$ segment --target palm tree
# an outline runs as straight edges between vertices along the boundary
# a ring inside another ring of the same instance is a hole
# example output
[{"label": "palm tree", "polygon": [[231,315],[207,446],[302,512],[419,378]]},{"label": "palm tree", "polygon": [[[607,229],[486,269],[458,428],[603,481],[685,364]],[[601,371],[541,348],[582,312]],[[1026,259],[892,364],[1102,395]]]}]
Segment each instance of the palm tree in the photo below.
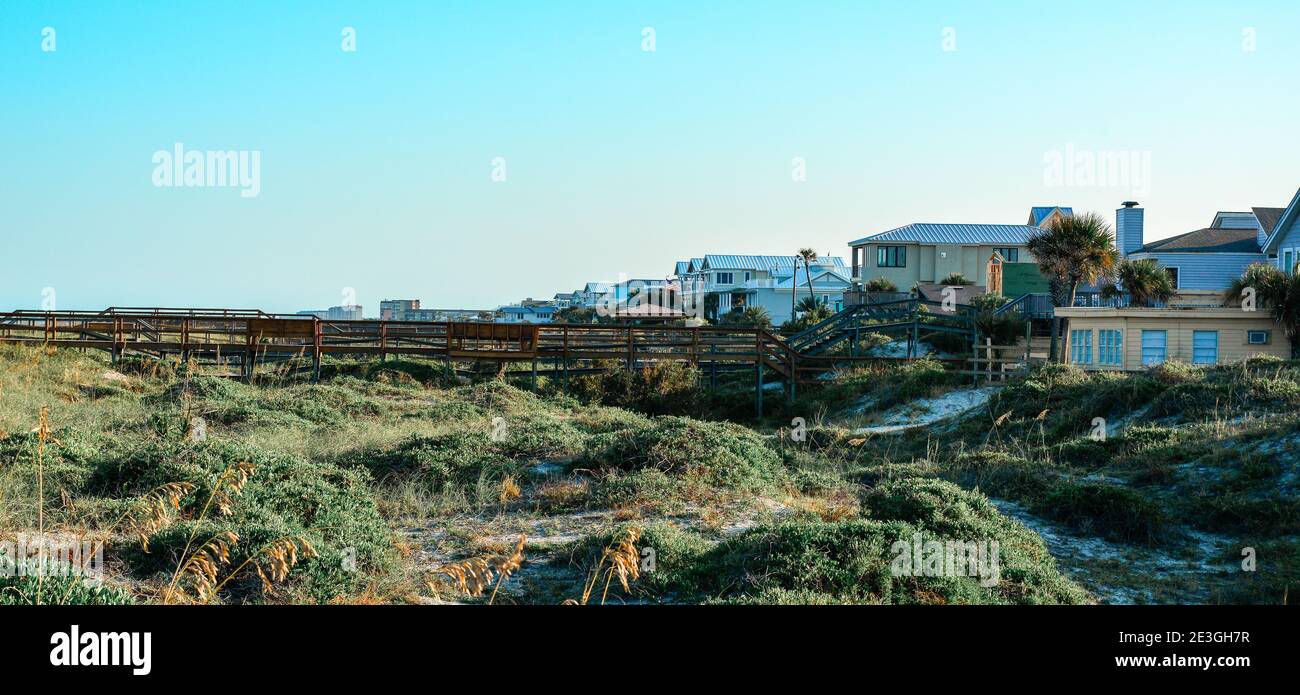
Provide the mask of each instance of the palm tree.
[{"label": "palm tree", "polygon": [[797,311],[805,313],[815,311],[825,306],[820,301],[813,297],[808,297],[798,301],[797,308],[796,306]]},{"label": "palm tree", "polygon": [[[1114,236],[1109,225],[1102,216],[1094,212],[1056,217],[1047,229],[1030,237],[1027,242],[1026,247],[1035,257],[1042,273],[1067,292],[1065,306],[1070,307],[1074,305],[1079,284],[1083,282],[1096,283],[1099,279],[1110,275],[1119,260],[1119,254],[1114,244]],[[1057,339],[1061,324],[1054,318],[1051,323],[1052,335],[1049,359],[1057,359]],[[1053,299],[1059,299],[1058,293],[1053,291]]]},{"label": "palm tree", "polygon": [[1117,282],[1105,286],[1102,290],[1103,298],[1114,298],[1126,293],[1130,296],[1130,306],[1147,307],[1151,306],[1156,302],[1166,302],[1176,294],[1176,288],[1168,272],[1153,259],[1142,259],[1138,260],[1124,260],[1119,264],[1115,274]]},{"label": "palm tree", "polygon": [[1111,274],[1119,260],[1111,227],[1100,214],[1091,212],[1077,215],[1057,217],[1046,230],[1028,238],[1027,248],[1035,257],[1044,275],[1059,279],[1068,291],[1066,306],[1074,306],[1079,284],[1086,282],[1091,284]]},{"label": "palm tree", "polygon": [[[798,257],[803,258],[810,296],[811,297],[815,296],[813,285],[812,268],[812,262],[817,260],[818,256],[815,250],[811,248],[803,248],[798,251]],[[797,264],[796,266],[796,277],[797,275]]]},{"label": "palm tree", "polygon": [[725,324],[764,329],[768,329],[771,325],[771,317],[765,308],[757,306],[751,306],[740,310],[734,310],[723,316],[721,322]]},{"label": "palm tree", "polygon": [[1291,343],[1293,356],[1300,347],[1300,273],[1286,274],[1274,266],[1263,263],[1256,263],[1248,267],[1241,277],[1232,282],[1227,292],[1227,300],[1241,303],[1247,296],[1252,294],[1257,305],[1269,307],[1274,320],[1282,327]]}]

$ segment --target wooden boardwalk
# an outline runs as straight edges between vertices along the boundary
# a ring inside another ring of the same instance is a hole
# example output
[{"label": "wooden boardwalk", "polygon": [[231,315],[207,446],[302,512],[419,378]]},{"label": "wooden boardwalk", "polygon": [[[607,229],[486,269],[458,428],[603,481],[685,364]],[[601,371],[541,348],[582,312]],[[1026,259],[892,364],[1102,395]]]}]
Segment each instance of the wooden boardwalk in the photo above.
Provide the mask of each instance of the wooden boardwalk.
[{"label": "wooden boardwalk", "polygon": [[[823,354],[824,334],[832,330],[847,332],[836,321],[824,322],[818,329],[785,339],[763,329],[728,327],[673,327],[654,325],[555,324],[508,324],[465,322],[419,322],[363,320],[331,321],[310,316],[269,314],[258,310],[218,309],[112,308],[98,312],[56,311],[18,311],[0,314],[0,343],[108,350],[115,361],[128,354],[178,358],[237,366],[245,379],[253,377],[258,366],[299,360],[319,380],[322,356],[413,356],[444,360],[449,372],[453,362],[530,364],[534,376],[541,368],[566,380],[571,370],[590,368],[595,362],[615,361],[633,368],[665,361],[687,362],[709,374],[715,382],[718,371],[753,369],[759,412],[766,375],[784,383],[787,398],[794,398],[797,383],[808,381],[839,364],[883,359],[849,354]],[[808,336],[817,336],[816,350],[798,348],[808,344]],[[870,330],[871,326],[854,323],[851,330]],[[908,330],[914,341],[916,325]]]}]

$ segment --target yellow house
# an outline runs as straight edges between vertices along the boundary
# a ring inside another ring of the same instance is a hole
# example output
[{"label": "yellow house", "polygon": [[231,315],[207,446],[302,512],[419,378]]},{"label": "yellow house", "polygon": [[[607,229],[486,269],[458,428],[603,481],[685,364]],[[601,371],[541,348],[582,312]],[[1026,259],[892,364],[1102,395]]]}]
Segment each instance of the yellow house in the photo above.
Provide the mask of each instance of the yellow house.
[{"label": "yellow house", "polygon": [[1262,354],[1288,359],[1292,351],[1289,340],[1267,311],[1246,311],[1239,307],[1179,307],[1175,305],[1168,308],[1059,307],[1055,311],[1057,317],[1068,319],[1068,331],[1065,337],[1065,357],[1068,362],[1087,370],[1138,370],[1168,361],[1177,361],[1195,365],[1228,364]]},{"label": "yellow house", "polygon": [[977,285],[986,285],[988,259],[996,252],[1004,260],[1011,263],[1032,263],[1034,259],[1027,249],[1028,238],[1042,229],[1030,225],[951,224],[913,224],[850,242],[854,281],[865,283],[877,278],[887,279],[901,290],[907,291],[917,284],[936,283],[953,273],[960,273]]}]

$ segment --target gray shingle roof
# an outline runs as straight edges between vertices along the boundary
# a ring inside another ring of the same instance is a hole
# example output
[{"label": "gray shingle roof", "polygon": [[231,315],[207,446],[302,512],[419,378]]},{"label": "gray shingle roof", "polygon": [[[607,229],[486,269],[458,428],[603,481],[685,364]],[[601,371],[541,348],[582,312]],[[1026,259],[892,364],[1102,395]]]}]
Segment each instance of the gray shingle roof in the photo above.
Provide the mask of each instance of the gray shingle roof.
[{"label": "gray shingle roof", "polygon": [[1266,234],[1270,234],[1280,218],[1285,211],[1285,208],[1275,208],[1253,207],[1252,211],[1264,230]]},{"label": "gray shingle roof", "polygon": [[1148,243],[1134,253],[1163,252],[1200,253],[1260,253],[1260,248],[1257,238],[1257,231],[1253,229],[1207,228]]},{"label": "gray shingle roof", "polygon": [[1032,235],[1044,231],[1039,227],[1026,225],[980,224],[948,224],[916,223],[850,242],[851,246],[882,242],[907,242],[932,244],[1003,245],[1024,245]]}]

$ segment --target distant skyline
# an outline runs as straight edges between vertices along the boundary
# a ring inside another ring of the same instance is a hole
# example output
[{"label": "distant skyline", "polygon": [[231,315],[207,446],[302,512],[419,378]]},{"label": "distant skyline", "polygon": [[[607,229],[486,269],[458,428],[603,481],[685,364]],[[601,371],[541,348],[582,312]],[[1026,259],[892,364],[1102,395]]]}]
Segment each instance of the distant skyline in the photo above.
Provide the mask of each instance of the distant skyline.
[{"label": "distant skyline", "polygon": [[39,308],[48,296],[62,309],[98,309],[109,305],[228,306],[291,312],[357,302],[374,316],[382,299],[419,298],[425,306],[481,308],[571,291],[590,281],[666,276],[675,261],[709,253],[790,254],[802,246],[847,258],[848,241],[913,222],[1025,223],[1031,205],[1062,205],[1112,216],[1123,200],[1138,200],[1146,209],[1147,241],[1207,227],[1216,211],[1285,206],[1300,187],[1297,137],[1300,4],[1293,1],[1019,2],[486,2],[110,3],[10,0],[0,5],[1,236],[0,310]]}]

